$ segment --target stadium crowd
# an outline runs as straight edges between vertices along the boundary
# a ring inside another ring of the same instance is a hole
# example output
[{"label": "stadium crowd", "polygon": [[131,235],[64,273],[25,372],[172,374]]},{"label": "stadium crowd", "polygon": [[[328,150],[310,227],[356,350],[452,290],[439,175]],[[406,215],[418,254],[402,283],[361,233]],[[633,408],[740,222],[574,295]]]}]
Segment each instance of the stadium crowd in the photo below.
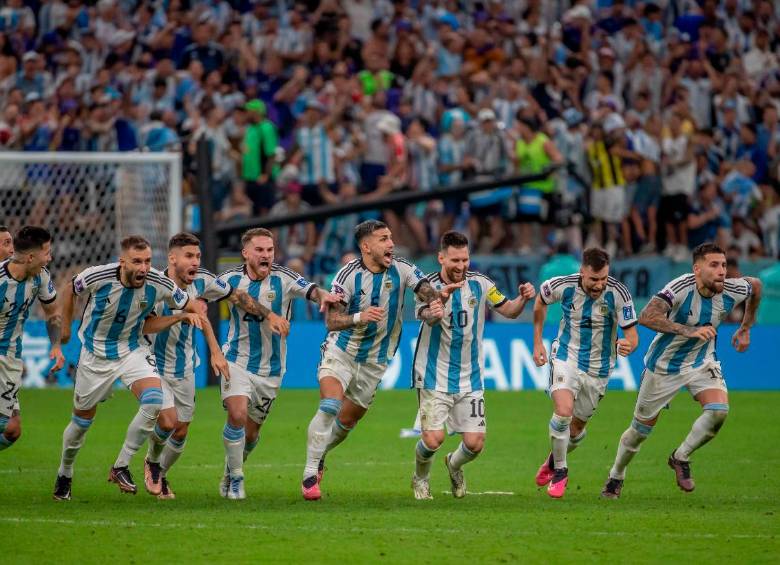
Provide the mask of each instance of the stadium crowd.
[{"label": "stadium crowd", "polygon": [[[702,241],[716,240],[736,259],[778,255],[780,244],[780,5],[769,0],[543,1],[403,0],[206,0],[98,0],[8,0],[0,11],[0,144],[4,150],[47,151],[183,151],[191,180],[197,140],[207,138],[213,157],[213,204],[220,220],[266,213],[284,214],[323,203],[376,198],[397,190],[420,191],[541,170],[559,163],[558,173],[544,181],[384,211],[384,217],[410,253],[431,252],[440,233],[452,227],[468,229],[481,252],[534,253],[567,241],[575,253],[588,243],[601,243],[613,254],[660,253],[681,261]],[[317,255],[338,263],[352,247],[352,228],[360,218],[354,215],[277,230],[279,261],[310,263]]]}]

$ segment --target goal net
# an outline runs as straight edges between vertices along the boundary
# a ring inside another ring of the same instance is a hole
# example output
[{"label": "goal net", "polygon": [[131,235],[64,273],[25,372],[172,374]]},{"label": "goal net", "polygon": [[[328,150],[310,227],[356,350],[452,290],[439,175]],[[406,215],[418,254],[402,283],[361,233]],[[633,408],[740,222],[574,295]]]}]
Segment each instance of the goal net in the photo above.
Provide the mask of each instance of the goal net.
[{"label": "goal net", "polygon": [[117,260],[120,240],[128,234],[140,234],[150,240],[153,250],[153,266],[165,266],[169,236],[180,230],[182,220],[180,155],[175,153],[54,153],[0,152],[0,223],[8,226],[13,233],[25,224],[42,225],[53,233],[53,260],[49,267],[56,282],[60,283],[87,266],[111,262]]}]

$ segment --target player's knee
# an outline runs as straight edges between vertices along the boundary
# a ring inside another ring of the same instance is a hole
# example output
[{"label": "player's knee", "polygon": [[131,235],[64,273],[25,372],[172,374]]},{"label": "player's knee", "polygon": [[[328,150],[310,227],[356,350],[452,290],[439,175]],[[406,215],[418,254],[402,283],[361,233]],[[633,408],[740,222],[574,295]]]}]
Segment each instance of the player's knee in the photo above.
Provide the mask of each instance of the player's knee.
[{"label": "player's knee", "polygon": [[480,453],[484,448],[485,440],[485,436],[482,434],[469,437],[463,437],[463,443],[468,450],[475,454]]},{"label": "player's knee", "polygon": [[4,430],[3,434],[7,440],[11,443],[15,442],[20,438],[22,433],[21,424],[17,419],[11,419]]},{"label": "player's knee", "polygon": [[159,412],[157,420],[157,426],[163,431],[167,433],[173,432],[177,426],[177,419],[174,411],[163,410]]},{"label": "player's knee", "polygon": [[157,419],[158,416],[162,408],[163,396],[162,388],[156,387],[149,387],[140,392],[139,401],[142,411],[151,419]]},{"label": "player's knee", "polygon": [[708,414],[711,422],[712,431],[716,434],[724,424],[729,412],[729,405],[726,403],[710,403],[704,405],[703,408],[706,414]]},{"label": "player's knee", "polygon": [[443,431],[422,431],[422,440],[425,445],[431,450],[435,451],[440,447],[444,440],[444,435]]},{"label": "player's knee", "polygon": [[172,435],[172,438],[177,441],[182,442],[186,439],[188,432],[189,422],[179,422],[176,427]]}]

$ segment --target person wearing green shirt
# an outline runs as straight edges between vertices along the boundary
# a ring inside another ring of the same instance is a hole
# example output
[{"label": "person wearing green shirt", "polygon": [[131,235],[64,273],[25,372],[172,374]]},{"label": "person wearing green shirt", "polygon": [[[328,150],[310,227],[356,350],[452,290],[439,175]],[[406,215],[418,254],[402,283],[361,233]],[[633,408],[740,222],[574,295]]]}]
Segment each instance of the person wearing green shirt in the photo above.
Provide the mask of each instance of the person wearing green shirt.
[{"label": "person wearing green shirt", "polygon": [[[557,276],[567,276],[574,272],[578,271],[580,267],[580,263],[569,253],[568,247],[565,243],[558,246],[555,254],[551,256],[547,262],[540,268],[538,279],[540,283]],[[546,323],[558,323],[562,315],[560,301],[547,306],[547,312]]]},{"label": "person wearing green shirt", "polygon": [[758,313],[758,324],[780,324],[780,261],[774,265],[763,270],[758,274],[763,286],[763,298]]},{"label": "person wearing green shirt", "polygon": [[275,191],[273,181],[278,173],[278,165],[275,158],[278,141],[277,129],[273,122],[266,117],[266,106],[261,100],[255,99],[246,103],[244,107],[247,113],[248,122],[245,132],[242,145],[242,167],[241,171],[247,196],[253,201],[253,214],[260,215],[267,213],[275,202]]}]

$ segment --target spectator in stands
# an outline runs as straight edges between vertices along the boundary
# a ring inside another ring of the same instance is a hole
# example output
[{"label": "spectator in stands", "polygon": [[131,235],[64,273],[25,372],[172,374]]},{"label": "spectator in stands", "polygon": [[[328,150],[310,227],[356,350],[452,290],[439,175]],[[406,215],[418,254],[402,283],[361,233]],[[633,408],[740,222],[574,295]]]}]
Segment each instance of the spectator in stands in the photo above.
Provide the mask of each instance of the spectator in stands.
[{"label": "spectator in stands", "polygon": [[686,216],[690,200],[696,187],[696,168],[690,135],[685,131],[685,125],[690,126],[679,112],[675,111],[670,114],[662,142],[662,180],[663,186],[659,214],[664,225],[667,245],[665,255],[678,261],[684,261],[688,258]]},{"label": "spectator in stands", "polygon": [[730,219],[726,212],[723,202],[718,198],[717,183],[713,180],[705,183],[698,191],[696,196],[689,205],[687,220],[688,236],[688,245],[691,250],[704,242],[714,242],[726,249],[729,238],[729,230],[731,223]]},{"label": "spectator in stands", "polygon": [[277,133],[276,127],[266,116],[266,104],[256,98],[245,105],[249,122],[246,127],[242,147],[242,178],[245,184],[245,191],[247,195],[253,202],[253,210],[255,214],[264,214],[270,210],[276,200],[275,189],[273,182],[277,167],[276,163]]},{"label": "spectator in stands", "polygon": [[[316,235],[314,223],[310,221],[273,229],[279,262],[284,263],[294,259],[301,259],[305,265],[313,258],[316,241]],[[269,216],[286,216],[304,212],[310,209],[310,205],[302,199],[303,188],[296,178],[280,178],[283,195],[283,199],[276,203],[269,212]],[[304,268],[298,272],[305,272]]]},{"label": "spectator in stands", "polygon": [[311,99],[306,102],[306,108],[301,118],[299,127],[295,129],[295,148],[292,161],[296,163],[301,171],[299,181],[303,187],[303,200],[313,206],[321,205],[320,189],[323,185],[335,193],[337,188],[336,181],[336,170],[334,142],[330,133],[339,114],[335,111],[329,115],[325,106],[316,99]]}]

